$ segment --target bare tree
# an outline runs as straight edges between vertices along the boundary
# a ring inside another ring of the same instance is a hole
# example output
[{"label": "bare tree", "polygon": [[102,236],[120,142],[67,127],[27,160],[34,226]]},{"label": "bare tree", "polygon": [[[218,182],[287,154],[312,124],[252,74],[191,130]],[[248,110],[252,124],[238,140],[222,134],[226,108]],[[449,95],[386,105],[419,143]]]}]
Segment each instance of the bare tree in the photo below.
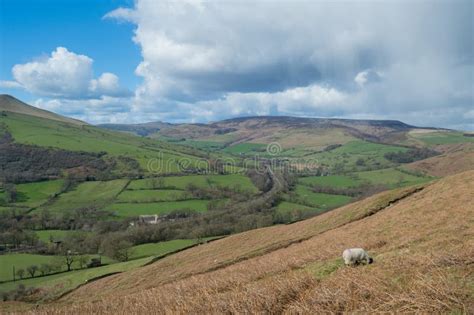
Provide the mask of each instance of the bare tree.
[{"label": "bare tree", "polygon": [[20,279],[23,279],[25,272],[25,270],[23,269],[19,269],[16,271],[16,275],[20,277]]},{"label": "bare tree", "polygon": [[65,258],[65,262],[67,267],[67,271],[71,271],[71,269],[72,265],[75,260],[75,256],[73,254],[71,250],[67,250],[67,251],[64,257]]},{"label": "bare tree", "polygon": [[32,265],[28,267],[27,266],[27,271],[31,276],[33,278],[38,270],[39,269],[37,265]]}]

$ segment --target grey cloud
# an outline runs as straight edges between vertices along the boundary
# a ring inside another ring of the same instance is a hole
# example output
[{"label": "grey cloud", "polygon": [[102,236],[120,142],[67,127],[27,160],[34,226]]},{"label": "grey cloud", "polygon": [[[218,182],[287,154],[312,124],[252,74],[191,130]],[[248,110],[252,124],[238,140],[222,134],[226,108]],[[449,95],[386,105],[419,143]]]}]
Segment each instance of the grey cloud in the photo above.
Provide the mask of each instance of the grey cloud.
[{"label": "grey cloud", "polygon": [[[305,115],[348,116],[361,115],[388,118],[396,117],[411,122],[416,121],[415,113],[432,114],[431,124],[441,126],[469,126],[470,115],[462,115],[472,109],[473,101],[473,5],[473,1],[375,2],[341,2],[291,1],[269,2],[168,1],[136,0],[134,8],[116,10],[106,16],[127,20],[137,25],[133,40],[141,47],[143,59],[136,72],[145,82],[136,92],[135,111],[154,111],[166,117],[177,118],[170,112],[176,109],[168,104],[179,104],[185,111],[181,112],[181,119],[205,120],[246,113],[268,113],[271,107],[286,114]],[[333,102],[314,94],[315,87],[332,89],[344,97],[344,101]],[[294,99],[295,91],[311,91],[307,99]],[[242,104],[240,111],[231,111],[239,100]],[[451,112],[443,118],[442,111]],[[272,105],[265,99],[272,99]]]}]

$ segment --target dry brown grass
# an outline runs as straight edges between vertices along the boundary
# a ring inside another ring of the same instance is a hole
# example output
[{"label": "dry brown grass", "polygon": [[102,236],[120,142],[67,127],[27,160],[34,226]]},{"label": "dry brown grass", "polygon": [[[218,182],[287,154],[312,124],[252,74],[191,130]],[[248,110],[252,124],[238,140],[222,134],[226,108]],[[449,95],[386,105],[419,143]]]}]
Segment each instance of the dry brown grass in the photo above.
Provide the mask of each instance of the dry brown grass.
[{"label": "dry brown grass", "polygon": [[[156,313],[160,314],[175,313],[207,314],[212,313],[338,313],[345,312],[472,313],[474,302],[474,211],[472,204],[474,197],[474,171],[443,179],[418,192],[406,190],[381,194],[360,202],[336,210],[325,215],[292,225],[274,227],[243,233],[180,253],[138,270],[107,278],[85,286],[54,304],[44,305],[35,311],[47,313],[114,313],[123,314]],[[375,264],[353,268],[341,266],[340,254],[345,247],[364,246],[375,258]],[[389,201],[406,196],[388,207]]]},{"label": "dry brown grass", "polygon": [[442,177],[470,170],[474,170],[474,144],[458,144],[456,145],[450,145],[443,148],[447,150],[444,154],[408,164],[407,167],[412,170],[420,171],[428,175]]}]

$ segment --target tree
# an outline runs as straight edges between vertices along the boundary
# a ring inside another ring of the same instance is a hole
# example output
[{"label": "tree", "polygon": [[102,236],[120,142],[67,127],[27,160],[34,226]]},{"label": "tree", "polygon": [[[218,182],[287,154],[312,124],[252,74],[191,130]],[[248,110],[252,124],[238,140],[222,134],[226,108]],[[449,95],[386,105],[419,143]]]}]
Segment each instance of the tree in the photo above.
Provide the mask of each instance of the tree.
[{"label": "tree", "polygon": [[40,265],[39,270],[42,276],[46,275],[47,274],[51,273],[52,269],[52,266],[48,264],[41,264],[41,267]]},{"label": "tree", "polygon": [[72,252],[73,251],[68,250],[66,253],[65,258],[65,262],[67,267],[67,271],[71,271],[71,267],[73,262],[75,261],[75,257]]},{"label": "tree", "polygon": [[120,261],[127,261],[130,257],[132,253],[132,243],[126,240],[120,235],[113,235],[113,234],[105,238],[101,245],[101,249],[104,254],[110,257]]},{"label": "tree", "polygon": [[31,275],[32,279],[35,275],[35,274],[38,270],[39,269],[37,265],[32,265],[28,267],[27,268],[27,272]]},{"label": "tree", "polygon": [[25,270],[23,269],[19,269],[16,271],[16,275],[20,277],[20,279],[23,279],[25,272]]}]

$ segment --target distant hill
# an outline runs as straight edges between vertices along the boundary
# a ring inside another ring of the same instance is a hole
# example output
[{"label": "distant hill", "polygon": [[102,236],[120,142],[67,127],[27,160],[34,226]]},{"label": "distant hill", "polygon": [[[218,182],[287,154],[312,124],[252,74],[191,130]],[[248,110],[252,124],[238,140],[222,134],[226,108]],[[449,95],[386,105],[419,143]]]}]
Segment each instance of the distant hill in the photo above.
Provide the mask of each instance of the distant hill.
[{"label": "distant hill", "polygon": [[98,127],[118,131],[127,132],[141,136],[147,136],[157,132],[162,129],[169,128],[173,127],[173,124],[162,122],[148,122],[150,123],[134,124],[99,124]]},{"label": "distant hill", "polygon": [[2,94],[0,97],[0,111],[16,113],[48,119],[63,122],[72,124],[80,126],[88,124],[82,121],[71,118],[66,117],[44,110],[38,108],[27,104],[21,101],[10,95]]},{"label": "distant hill", "polygon": [[230,134],[234,136],[233,142],[242,142],[251,141],[256,142],[261,141],[265,142],[267,137],[273,134],[275,129],[282,130],[289,129],[294,130],[306,130],[311,129],[315,130],[342,129],[348,134],[358,138],[362,138],[375,141],[381,141],[396,137],[410,130],[418,128],[399,121],[389,120],[362,120],[340,119],[314,118],[306,118],[283,116],[254,116],[250,117],[244,117],[234,118],[206,124],[171,124],[159,122],[153,122],[142,124],[105,124],[98,127],[129,132],[133,132],[142,136],[152,136],[158,134],[162,136],[173,138],[198,139],[209,138]]}]

